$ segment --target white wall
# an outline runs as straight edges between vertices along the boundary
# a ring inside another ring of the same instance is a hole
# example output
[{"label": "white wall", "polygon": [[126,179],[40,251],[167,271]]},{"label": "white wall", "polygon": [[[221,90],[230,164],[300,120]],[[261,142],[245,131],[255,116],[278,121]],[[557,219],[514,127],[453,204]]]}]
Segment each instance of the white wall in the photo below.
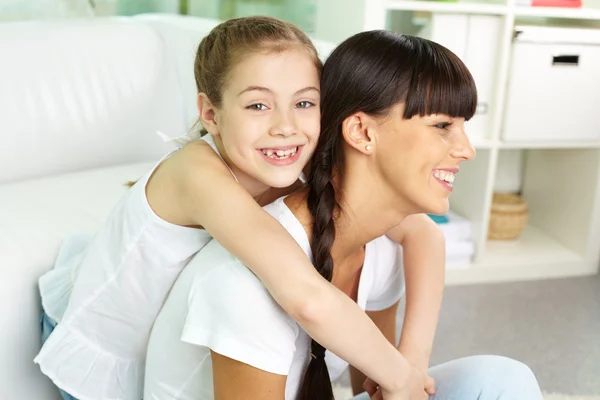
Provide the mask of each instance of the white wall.
[{"label": "white wall", "polygon": [[363,30],[365,3],[366,0],[317,0],[315,32],[314,36],[319,39],[325,40],[336,43],[339,43],[350,36]]}]

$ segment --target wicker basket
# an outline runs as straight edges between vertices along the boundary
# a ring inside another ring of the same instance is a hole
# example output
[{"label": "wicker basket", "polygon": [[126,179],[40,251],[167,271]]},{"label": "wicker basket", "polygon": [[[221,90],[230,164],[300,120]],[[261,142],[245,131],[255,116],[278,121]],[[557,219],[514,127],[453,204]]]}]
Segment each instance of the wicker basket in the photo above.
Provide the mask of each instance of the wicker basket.
[{"label": "wicker basket", "polygon": [[490,220],[488,234],[488,238],[494,240],[513,240],[518,238],[521,234],[527,223],[528,217],[528,211],[527,204],[521,196],[515,194],[501,193],[494,193],[492,203]]}]

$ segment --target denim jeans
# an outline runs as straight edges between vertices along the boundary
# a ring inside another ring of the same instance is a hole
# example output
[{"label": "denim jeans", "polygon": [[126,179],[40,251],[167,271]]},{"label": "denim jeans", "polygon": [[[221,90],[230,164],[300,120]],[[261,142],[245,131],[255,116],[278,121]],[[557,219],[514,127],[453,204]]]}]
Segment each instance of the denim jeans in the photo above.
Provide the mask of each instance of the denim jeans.
[{"label": "denim jeans", "polygon": [[[46,341],[56,326],[58,324],[53,320],[45,313],[42,313],[41,322],[42,344]],[[61,395],[64,400],[77,400],[77,399],[60,389],[59,390]]]},{"label": "denim jeans", "polygon": [[[435,380],[436,394],[429,396],[429,400],[543,400],[542,395],[537,381],[532,371],[522,363],[508,358],[497,356],[472,356],[451,361],[430,368],[429,375]],[[368,400],[369,396],[365,392],[351,399],[355,400]]]}]

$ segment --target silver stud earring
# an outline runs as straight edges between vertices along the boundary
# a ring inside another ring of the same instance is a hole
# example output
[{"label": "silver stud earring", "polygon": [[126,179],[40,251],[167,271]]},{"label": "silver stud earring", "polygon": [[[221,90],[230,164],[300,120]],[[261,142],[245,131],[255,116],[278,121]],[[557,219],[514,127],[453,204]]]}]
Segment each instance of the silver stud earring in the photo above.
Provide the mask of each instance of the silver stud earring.
[{"label": "silver stud earring", "polygon": [[365,148],[366,151],[370,151],[371,150],[371,146],[369,145],[368,144]]}]

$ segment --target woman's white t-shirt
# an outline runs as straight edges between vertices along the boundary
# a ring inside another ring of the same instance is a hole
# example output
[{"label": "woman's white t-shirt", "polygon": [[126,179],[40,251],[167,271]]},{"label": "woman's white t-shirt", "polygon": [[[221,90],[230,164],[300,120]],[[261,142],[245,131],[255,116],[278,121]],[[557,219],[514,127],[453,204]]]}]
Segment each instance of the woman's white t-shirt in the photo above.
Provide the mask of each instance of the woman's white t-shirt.
[{"label": "woman's white t-shirt", "polygon": [[[147,356],[144,400],[208,400],[214,398],[212,368],[210,350],[268,372],[287,375],[285,398],[289,400],[295,399],[310,354],[310,338],[294,320],[277,304],[257,277],[237,259],[215,241],[211,241],[193,258],[177,280],[154,325],[150,339]],[[367,243],[359,284],[357,303],[363,310],[372,311],[385,309],[396,303],[404,293],[401,247],[384,236]],[[283,225],[310,258],[310,245],[304,228],[281,198],[264,208]],[[326,360],[331,378],[336,380],[348,364],[330,352],[326,352]],[[281,268],[286,268],[286,261],[281,259]]]},{"label": "woman's white t-shirt", "polygon": [[[140,179],[115,206],[106,222],[92,238],[75,237],[64,244],[55,268],[40,278],[40,291],[45,312],[58,324],[35,359],[44,374],[51,378],[58,387],[80,400],[142,400],[146,350],[152,325],[172,285],[190,258],[210,241],[211,237],[207,231],[172,224],[162,219],[151,209],[146,196],[146,186],[150,177],[167,155]],[[219,154],[211,136],[207,135],[202,138]]]}]

